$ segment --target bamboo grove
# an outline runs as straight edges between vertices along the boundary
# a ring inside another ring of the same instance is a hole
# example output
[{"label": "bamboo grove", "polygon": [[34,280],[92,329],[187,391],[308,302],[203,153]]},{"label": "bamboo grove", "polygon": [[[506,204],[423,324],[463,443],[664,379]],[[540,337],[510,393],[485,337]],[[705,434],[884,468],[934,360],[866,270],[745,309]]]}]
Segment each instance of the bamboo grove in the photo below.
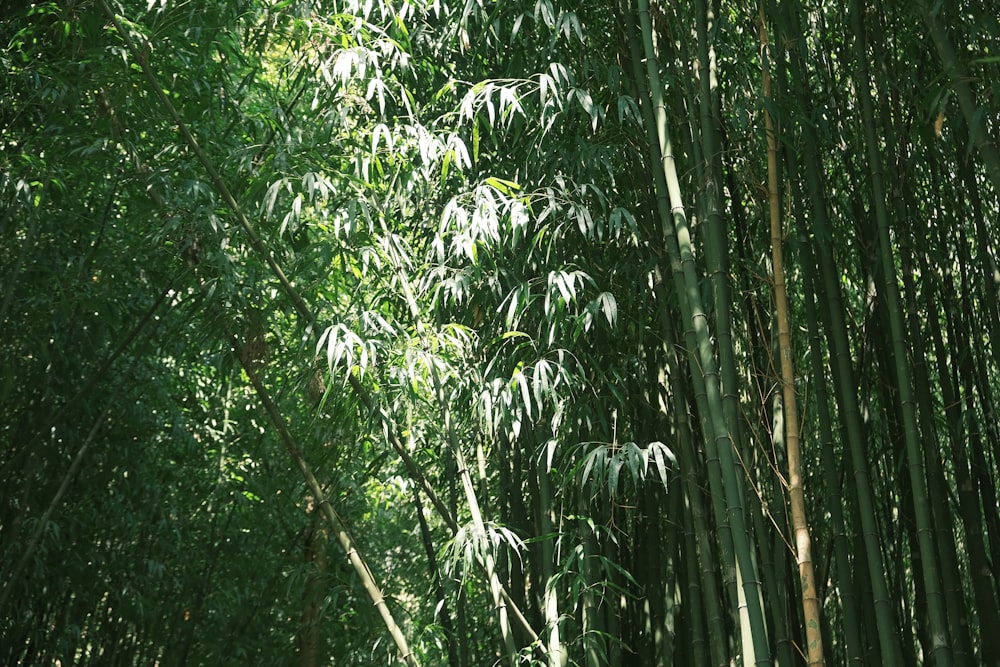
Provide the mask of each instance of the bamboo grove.
[{"label": "bamboo grove", "polygon": [[69,0],[0,9],[0,439],[0,661],[9,665],[656,665],[1000,665],[999,349],[1000,17],[986,2],[762,0],[758,3],[430,0],[210,0],[206,2]]}]

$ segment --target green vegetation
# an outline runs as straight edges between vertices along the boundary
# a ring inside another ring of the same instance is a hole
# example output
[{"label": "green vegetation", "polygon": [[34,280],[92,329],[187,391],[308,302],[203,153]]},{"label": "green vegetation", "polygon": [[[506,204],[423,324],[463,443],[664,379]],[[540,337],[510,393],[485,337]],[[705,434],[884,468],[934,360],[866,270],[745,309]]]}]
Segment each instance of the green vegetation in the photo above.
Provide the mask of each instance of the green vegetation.
[{"label": "green vegetation", "polygon": [[1000,20],[986,3],[763,1],[759,4],[677,3],[223,0],[204,2],[76,0],[2,9],[0,23],[0,665],[436,665],[461,666],[1000,665],[1000,396],[1000,230]]}]

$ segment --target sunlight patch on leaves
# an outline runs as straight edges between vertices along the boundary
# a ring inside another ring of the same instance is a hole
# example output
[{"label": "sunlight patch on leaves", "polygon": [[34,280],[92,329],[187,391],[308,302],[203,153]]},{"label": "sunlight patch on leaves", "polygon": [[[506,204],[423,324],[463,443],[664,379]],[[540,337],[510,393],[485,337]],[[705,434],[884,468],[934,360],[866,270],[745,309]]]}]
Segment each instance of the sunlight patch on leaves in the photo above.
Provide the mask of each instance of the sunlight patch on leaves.
[{"label": "sunlight patch on leaves", "polygon": [[[633,488],[638,488],[647,478],[651,461],[662,484],[666,487],[668,483],[668,472],[676,467],[677,463],[675,455],[663,442],[655,441],[642,448],[633,441],[621,444],[593,443],[593,447],[584,457],[580,466],[580,484],[582,489],[586,489],[589,484],[597,488],[603,488],[611,498],[617,498],[622,490],[620,486],[623,477],[630,482]],[[594,495],[599,492],[595,488]]]}]

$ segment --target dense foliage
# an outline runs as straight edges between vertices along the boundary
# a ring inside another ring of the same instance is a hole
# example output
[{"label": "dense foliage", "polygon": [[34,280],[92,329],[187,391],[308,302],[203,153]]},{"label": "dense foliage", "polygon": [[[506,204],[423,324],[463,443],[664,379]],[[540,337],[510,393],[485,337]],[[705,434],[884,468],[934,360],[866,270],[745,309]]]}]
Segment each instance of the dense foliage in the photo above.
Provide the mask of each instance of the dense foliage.
[{"label": "dense foliage", "polygon": [[986,3],[885,2],[636,3],[221,0],[199,3],[80,0],[5,8],[0,15],[0,489],[0,661],[12,665],[444,664],[649,665],[1000,665],[1000,508],[998,217],[1000,213],[1000,20]]}]

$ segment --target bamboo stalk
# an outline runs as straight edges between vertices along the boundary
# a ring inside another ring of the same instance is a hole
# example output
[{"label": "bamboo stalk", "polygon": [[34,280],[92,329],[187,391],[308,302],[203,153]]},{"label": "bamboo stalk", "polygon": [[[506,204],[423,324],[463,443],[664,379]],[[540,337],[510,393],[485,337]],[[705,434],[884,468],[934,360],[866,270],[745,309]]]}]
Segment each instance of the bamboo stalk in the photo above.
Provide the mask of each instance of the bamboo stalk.
[{"label": "bamboo stalk", "polygon": [[795,549],[802,589],[801,600],[803,606],[807,659],[809,666],[820,667],[825,664],[822,638],[820,604],[817,593],[812,555],[812,542],[808,525],[803,486],[802,464],[798,410],[794,384],[795,378],[792,349],[789,310],[784,274],[783,237],[778,187],[777,143],[774,125],[767,103],[772,100],[769,61],[769,41],[763,6],[761,4],[759,31],[762,61],[762,81],[767,152],[769,216],[771,238],[773,283],[776,306],[785,437],[789,474],[786,484],[791,510]]}]

